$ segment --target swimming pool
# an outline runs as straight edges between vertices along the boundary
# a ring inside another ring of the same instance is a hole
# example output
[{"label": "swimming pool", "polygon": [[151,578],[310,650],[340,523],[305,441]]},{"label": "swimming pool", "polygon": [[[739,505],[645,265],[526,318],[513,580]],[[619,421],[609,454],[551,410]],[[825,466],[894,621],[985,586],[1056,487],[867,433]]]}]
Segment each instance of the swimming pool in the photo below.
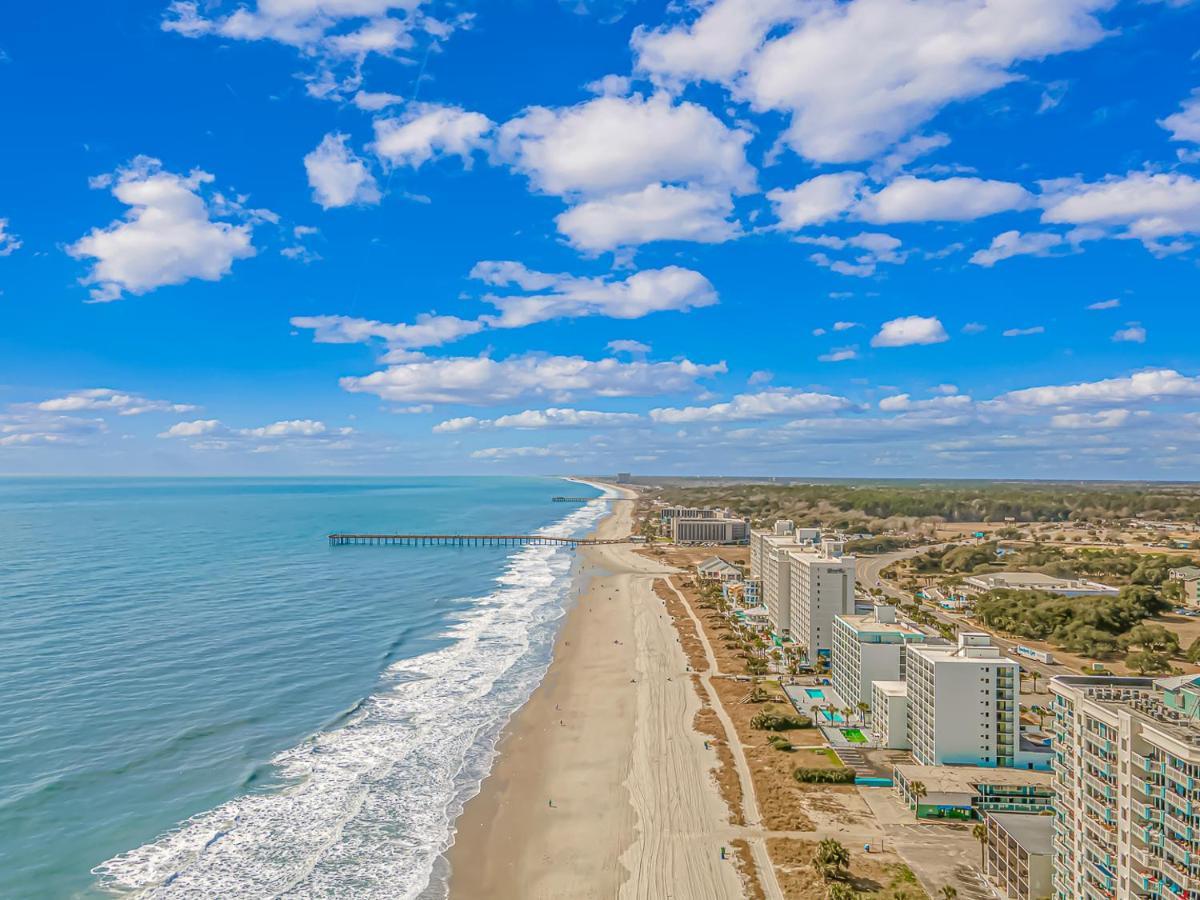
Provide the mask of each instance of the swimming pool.
[{"label": "swimming pool", "polygon": [[822,690],[813,688],[805,689],[805,694],[811,699],[824,699],[824,695]]},{"label": "swimming pool", "polygon": [[820,716],[827,722],[839,723],[846,722],[845,718],[839,713],[823,709],[819,711]]},{"label": "swimming pool", "polygon": [[850,743],[866,743],[866,738],[860,729],[856,728],[846,728],[841,730],[843,735]]},{"label": "swimming pool", "polygon": [[881,777],[866,777],[858,776],[855,780],[855,784],[863,786],[882,787],[891,787],[893,783],[892,779]]}]

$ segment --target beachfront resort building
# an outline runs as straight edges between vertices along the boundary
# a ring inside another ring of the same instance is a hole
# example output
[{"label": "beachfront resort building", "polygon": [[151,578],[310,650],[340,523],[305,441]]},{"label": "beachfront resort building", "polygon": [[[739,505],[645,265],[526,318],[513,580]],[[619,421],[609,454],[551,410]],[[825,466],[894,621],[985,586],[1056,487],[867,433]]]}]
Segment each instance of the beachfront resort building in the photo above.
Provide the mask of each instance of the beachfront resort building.
[{"label": "beachfront resort building", "polygon": [[[855,557],[844,555],[844,543],[824,539],[816,549],[788,549],[782,562],[788,569],[788,620],[792,641],[805,648],[810,661],[831,654],[833,640],[833,621],[836,616],[853,614],[855,610]],[[781,594],[780,605],[784,602]]]},{"label": "beachfront resort building", "polygon": [[1059,578],[1039,573],[1025,572],[1009,572],[976,575],[965,577],[962,581],[962,591],[967,594],[981,594],[994,590],[1041,591],[1068,596],[1107,596],[1114,597],[1119,595],[1120,589],[1085,579],[1075,579]]},{"label": "beachfront resort building", "polygon": [[895,606],[876,605],[872,613],[863,615],[844,613],[833,616],[832,625],[831,677],[835,692],[851,707],[872,703],[872,683],[878,681],[891,682],[905,680],[905,646],[910,643],[943,642],[917,629],[898,622]]},{"label": "beachfront resort building", "polygon": [[907,733],[908,712],[907,683],[903,681],[874,681],[871,686],[870,730],[873,746],[891,749],[910,749]]},{"label": "beachfront resort building", "polygon": [[985,853],[985,874],[1004,900],[1040,900],[1052,895],[1052,845],[1054,820],[1052,816],[994,812],[984,816],[986,830]]},{"label": "beachfront resort building", "polygon": [[773,530],[758,529],[752,530],[750,545],[750,579],[761,579],[763,604],[768,608],[770,626],[777,635],[787,636],[791,633],[790,579],[791,571],[787,557],[788,551],[810,549],[813,544],[798,538],[793,523],[787,520],[776,521]]},{"label": "beachfront resort building", "polygon": [[1059,676],[1050,680],[1054,714],[1055,835],[1054,840],[1053,895],[1056,899],[1149,897],[1184,900],[1200,895],[1200,675],[1165,678]]},{"label": "beachfront resort building", "polygon": [[722,515],[708,518],[682,517],[668,520],[668,534],[676,544],[745,544],[749,536],[749,524],[745,519]]},{"label": "beachfront resort building", "polygon": [[908,737],[914,759],[923,766],[950,765],[1014,767],[1018,765],[1019,735],[1019,664],[1005,657],[986,633],[960,632],[956,645],[907,644],[905,649],[908,708]]}]

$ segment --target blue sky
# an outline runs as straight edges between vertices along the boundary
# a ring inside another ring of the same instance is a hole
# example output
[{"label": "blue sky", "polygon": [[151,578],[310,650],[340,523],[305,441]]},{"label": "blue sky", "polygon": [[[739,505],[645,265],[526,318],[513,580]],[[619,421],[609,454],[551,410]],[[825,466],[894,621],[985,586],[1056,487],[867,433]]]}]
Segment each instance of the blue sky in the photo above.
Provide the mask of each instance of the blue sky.
[{"label": "blue sky", "polygon": [[844,476],[1195,478],[1200,440],[1200,355],[1196,353],[1200,151],[1200,3],[1076,0],[717,0],[711,3],[463,2],[416,0],[143,1],[106,9],[83,3],[53,29],[27,4],[0,9],[0,95],[8,131],[0,177],[0,474],[362,474],[606,471]]}]

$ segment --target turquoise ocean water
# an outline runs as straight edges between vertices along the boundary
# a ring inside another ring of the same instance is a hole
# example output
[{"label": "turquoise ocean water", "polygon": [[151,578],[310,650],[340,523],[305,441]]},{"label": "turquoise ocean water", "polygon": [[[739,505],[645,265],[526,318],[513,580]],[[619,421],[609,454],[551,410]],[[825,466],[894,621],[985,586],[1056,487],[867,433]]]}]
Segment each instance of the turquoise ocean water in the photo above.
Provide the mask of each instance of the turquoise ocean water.
[{"label": "turquoise ocean water", "polygon": [[596,490],[550,478],[389,479],[0,479],[0,898],[74,898],[135,892],[157,897],[353,896],[394,898],[439,896],[452,822],[487,770],[501,726],[542,678],[570,582],[571,551],[544,547],[467,549],[327,546],[330,530],[585,533],[606,507],[551,504],[554,493],[592,496]]}]

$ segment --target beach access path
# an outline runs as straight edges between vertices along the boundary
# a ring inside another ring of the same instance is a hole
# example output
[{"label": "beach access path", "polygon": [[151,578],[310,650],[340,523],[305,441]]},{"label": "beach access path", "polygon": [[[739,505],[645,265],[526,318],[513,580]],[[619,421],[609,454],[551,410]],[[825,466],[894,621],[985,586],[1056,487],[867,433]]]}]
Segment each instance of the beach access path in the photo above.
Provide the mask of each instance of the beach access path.
[{"label": "beach access path", "polygon": [[[743,830],[733,826],[711,773],[719,759],[692,724],[701,706],[674,625],[653,587],[656,578],[674,571],[619,544],[581,547],[578,563],[586,585],[564,620],[547,677],[506,729],[493,770],[458,821],[455,843],[448,853],[451,868],[450,897],[463,899],[628,898],[643,900],[739,898],[745,891],[728,846]],[[597,529],[599,537],[629,534],[635,504],[619,503]],[[770,898],[780,897],[769,864],[761,871],[766,847],[754,856]]]}]

